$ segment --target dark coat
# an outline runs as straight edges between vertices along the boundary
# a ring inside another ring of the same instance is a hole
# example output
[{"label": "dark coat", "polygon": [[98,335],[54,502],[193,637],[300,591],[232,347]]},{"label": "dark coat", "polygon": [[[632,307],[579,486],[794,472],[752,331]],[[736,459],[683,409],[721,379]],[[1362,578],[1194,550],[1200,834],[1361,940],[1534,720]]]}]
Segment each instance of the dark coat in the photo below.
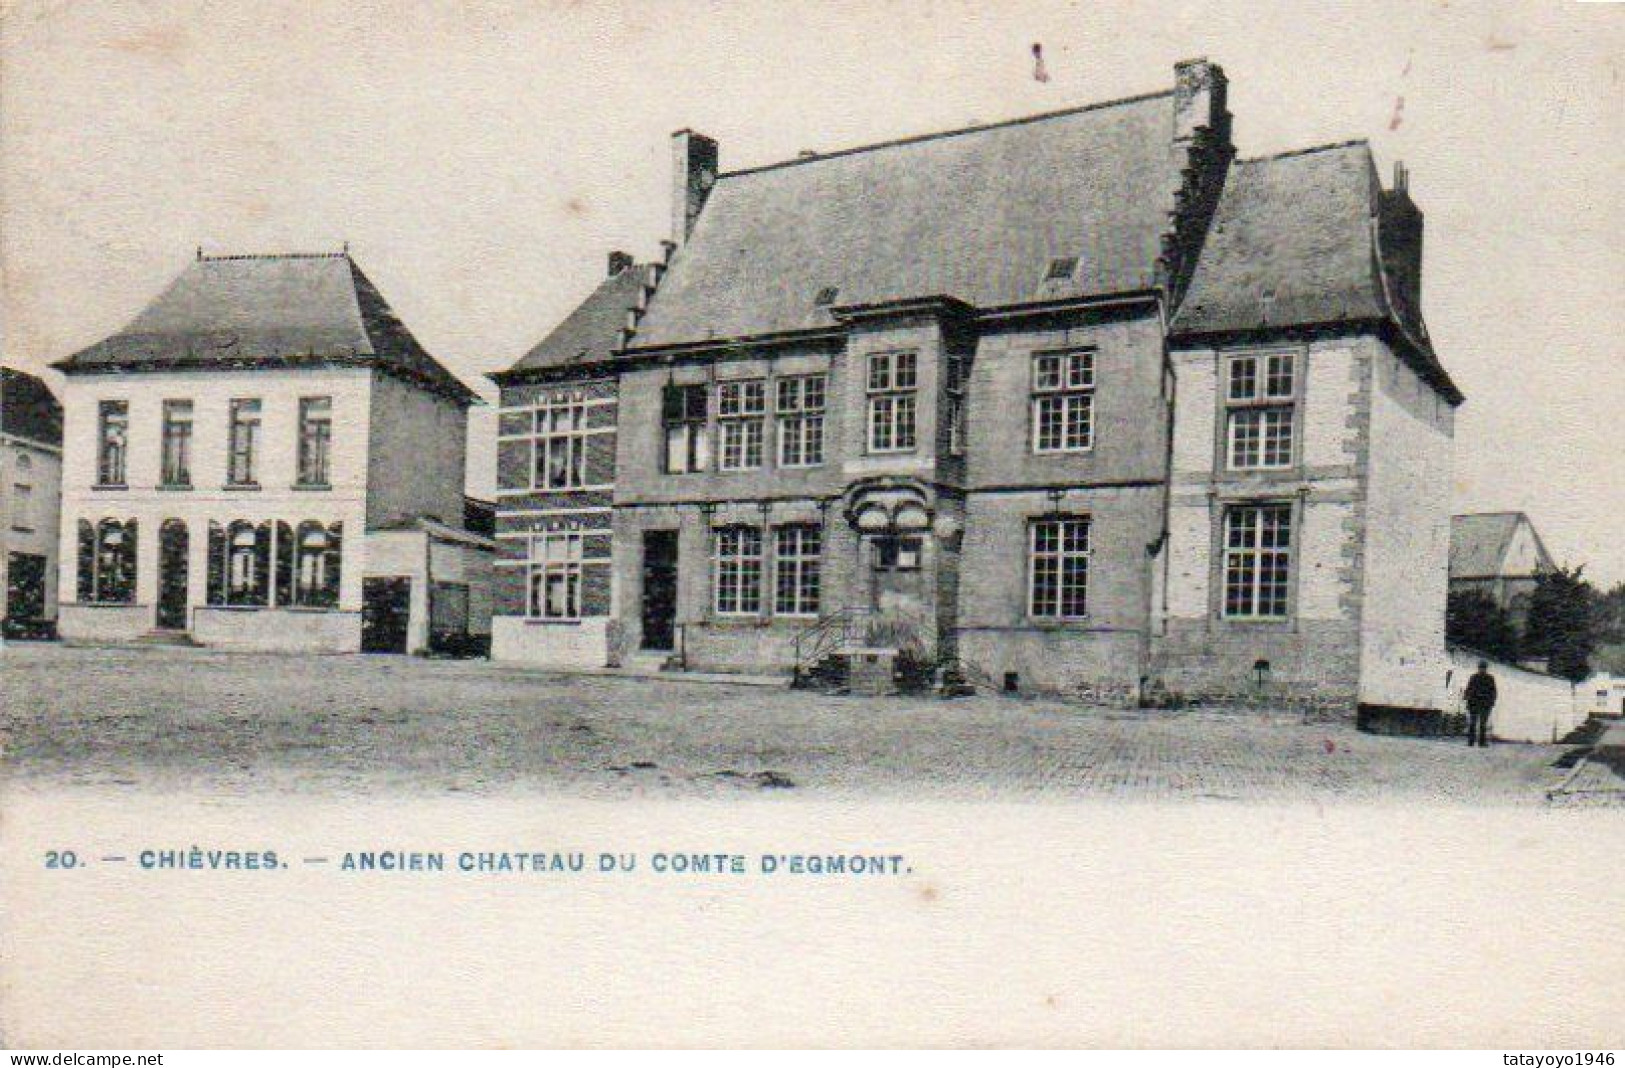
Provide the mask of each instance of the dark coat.
[{"label": "dark coat", "polygon": [[1465,701],[1468,711],[1472,713],[1486,713],[1493,709],[1497,699],[1497,689],[1494,677],[1487,672],[1479,672],[1471,676],[1465,690]]}]

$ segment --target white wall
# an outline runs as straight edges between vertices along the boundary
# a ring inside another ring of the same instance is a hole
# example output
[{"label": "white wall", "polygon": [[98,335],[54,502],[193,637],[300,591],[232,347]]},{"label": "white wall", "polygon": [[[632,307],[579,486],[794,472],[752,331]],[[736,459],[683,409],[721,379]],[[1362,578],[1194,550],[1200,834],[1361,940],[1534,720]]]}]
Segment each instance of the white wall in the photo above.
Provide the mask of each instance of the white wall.
[{"label": "white wall", "polygon": [[450,400],[384,374],[375,374],[372,381],[367,522],[376,529],[429,515],[458,528],[463,520],[467,436],[467,410]]},{"label": "white wall", "polygon": [[595,668],[607,666],[611,661],[615,621],[606,617],[592,617],[569,623],[543,623],[516,616],[498,616],[492,622],[492,661],[546,668]]},{"label": "white wall", "polygon": [[[68,376],[63,396],[65,423],[59,575],[63,602],[77,598],[77,522],[81,517],[94,524],[104,517],[139,520],[136,603],[146,609],[136,635],[153,626],[158,589],[159,530],[165,518],[180,518],[188,523],[190,559],[188,601],[194,607],[206,604],[208,523],[283,521],[294,527],[306,520],[344,524],[339,610],[360,611],[364,544],[370,374],[369,370],[312,368],[217,372],[189,371]],[[331,490],[295,490],[299,398],[314,396],[332,397]],[[258,490],[226,489],[229,403],[234,398],[260,398],[262,407]],[[193,401],[192,489],[160,489],[162,405],[167,398]],[[102,400],[125,400],[129,407],[127,489],[96,489],[99,405]],[[63,633],[69,638],[83,613],[64,618]]]},{"label": "white wall", "polygon": [[1454,410],[1383,343],[1372,341],[1371,394],[1361,638],[1361,701],[1371,704],[1421,708],[1432,707],[1445,664],[1445,617],[1448,583],[1451,465]]},{"label": "white wall", "polygon": [[[1566,680],[1525,670],[1491,660],[1489,667],[1497,686],[1497,702],[1490,716],[1489,731],[1494,738],[1505,741],[1547,743],[1558,741],[1586,720],[1591,710],[1583,686],[1578,688]],[[1444,701],[1445,710],[1465,715],[1464,688],[1482,656],[1460,649],[1450,651],[1448,657],[1449,680]]]}]

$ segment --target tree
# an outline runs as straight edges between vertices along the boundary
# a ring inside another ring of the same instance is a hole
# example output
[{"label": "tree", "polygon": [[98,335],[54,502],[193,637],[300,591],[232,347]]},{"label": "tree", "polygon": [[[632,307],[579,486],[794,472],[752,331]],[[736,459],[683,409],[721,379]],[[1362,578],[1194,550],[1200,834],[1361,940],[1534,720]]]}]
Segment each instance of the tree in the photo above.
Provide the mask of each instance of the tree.
[{"label": "tree", "polygon": [[1518,637],[1507,612],[1490,595],[1478,590],[1456,590],[1449,594],[1447,609],[1447,637],[1450,642],[1510,663],[1518,658],[1519,646]]},{"label": "tree", "polygon": [[1596,591],[1584,578],[1583,565],[1572,568],[1559,568],[1541,573],[1532,596],[1522,644],[1522,656],[1545,659],[1549,673],[1578,682],[1590,674],[1589,660],[1597,644],[1598,616]]},{"label": "tree", "polygon": [[1599,642],[1616,644],[1625,643],[1625,581],[1597,596],[1595,617],[1597,622],[1596,634]]}]

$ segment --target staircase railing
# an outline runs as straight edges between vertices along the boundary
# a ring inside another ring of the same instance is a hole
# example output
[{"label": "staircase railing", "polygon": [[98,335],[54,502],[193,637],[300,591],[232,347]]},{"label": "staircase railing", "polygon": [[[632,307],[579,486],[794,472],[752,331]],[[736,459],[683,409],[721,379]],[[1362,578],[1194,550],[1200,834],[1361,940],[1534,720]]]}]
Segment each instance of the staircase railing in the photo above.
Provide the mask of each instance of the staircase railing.
[{"label": "staircase railing", "polygon": [[798,681],[827,657],[863,642],[873,612],[867,608],[845,607],[823,615],[796,633],[794,641],[794,678]]}]

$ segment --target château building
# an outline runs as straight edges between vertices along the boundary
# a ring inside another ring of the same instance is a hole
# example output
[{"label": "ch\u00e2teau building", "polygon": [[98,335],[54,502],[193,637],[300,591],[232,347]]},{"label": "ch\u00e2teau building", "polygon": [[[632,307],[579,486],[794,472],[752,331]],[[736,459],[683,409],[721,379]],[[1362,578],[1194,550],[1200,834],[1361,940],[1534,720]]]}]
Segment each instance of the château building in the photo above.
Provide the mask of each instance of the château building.
[{"label": "ch\u00e2teau building", "polygon": [[1009,689],[1081,691],[1125,702],[1158,694],[1305,696],[1348,706],[1437,707],[1444,681],[1450,443],[1459,393],[1437,359],[1421,316],[1422,218],[1402,167],[1385,189],[1364,141],[1237,160],[1223,70],[1196,60],[1177,65],[1172,88],[1144,96],[725,172],[716,141],[687,129],[674,135],[670,240],[655,263],[612,253],[607,278],[542,342],[494,379],[500,386],[495,657],[538,664],[664,664],[698,670],[812,672],[896,661]]}]

